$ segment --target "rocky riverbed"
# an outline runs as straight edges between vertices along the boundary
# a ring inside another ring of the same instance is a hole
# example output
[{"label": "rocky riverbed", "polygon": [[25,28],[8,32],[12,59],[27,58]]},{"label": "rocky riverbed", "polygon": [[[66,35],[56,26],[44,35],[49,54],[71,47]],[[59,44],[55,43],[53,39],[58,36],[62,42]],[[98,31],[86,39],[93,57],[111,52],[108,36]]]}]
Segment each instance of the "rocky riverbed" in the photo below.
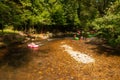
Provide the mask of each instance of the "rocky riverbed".
[{"label": "rocky riverbed", "polygon": [[[119,54],[120,52],[116,52],[112,50],[106,49],[99,44],[97,44],[89,43],[88,41],[80,40],[74,40],[71,38],[61,38],[57,39],[51,39],[42,41],[38,41],[39,44],[39,42],[45,45],[42,45],[37,48],[29,48],[27,47],[27,43],[25,44],[20,45],[18,44],[10,46],[12,47],[2,48],[0,51],[0,80],[119,80],[120,78],[119,74],[120,72],[120,56]],[[68,53],[65,46],[63,47],[60,46],[66,45],[72,48],[72,50],[71,53],[76,55],[76,51],[79,52],[83,53],[88,56],[90,56],[93,60],[94,58],[93,62],[87,63],[87,64],[80,61],[81,62],[76,61],[75,58]],[[75,53],[74,52],[72,52],[73,50]]]}]

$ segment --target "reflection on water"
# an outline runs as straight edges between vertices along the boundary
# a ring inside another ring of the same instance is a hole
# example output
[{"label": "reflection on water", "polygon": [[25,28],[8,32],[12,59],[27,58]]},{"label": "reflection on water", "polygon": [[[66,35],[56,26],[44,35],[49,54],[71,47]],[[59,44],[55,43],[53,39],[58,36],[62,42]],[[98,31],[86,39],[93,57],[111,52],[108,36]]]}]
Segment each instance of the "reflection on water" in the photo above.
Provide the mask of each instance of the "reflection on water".
[{"label": "reflection on water", "polygon": [[[33,56],[45,56],[49,53],[50,49],[49,50],[47,46],[47,49],[46,47],[42,49],[41,50],[41,46],[48,45],[47,43],[51,41],[45,40],[41,40],[43,41],[36,41],[34,42],[40,46],[36,48],[30,48],[26,45],[28,44],[12,44],[6,47],[8,48],[4,49],[4,52],[1,52],[0,50],[0,67],[5,66],[16,68],[20,68],[19,67],[27,65],[31,60],[32,60]],[[2,53],[2,57],[1,55]],[[41,45],[42,44],[44,45]]]},{"label": "reflection on water", "polygon": [[26,64],[30,61],[30,56],[31,50],[28,48],[24,46],[18,45],[10,45],[6,50],[6,51],[2,57],[1,59],[0,57],[0,66],[4,66],[5,65],[16,68]]}]

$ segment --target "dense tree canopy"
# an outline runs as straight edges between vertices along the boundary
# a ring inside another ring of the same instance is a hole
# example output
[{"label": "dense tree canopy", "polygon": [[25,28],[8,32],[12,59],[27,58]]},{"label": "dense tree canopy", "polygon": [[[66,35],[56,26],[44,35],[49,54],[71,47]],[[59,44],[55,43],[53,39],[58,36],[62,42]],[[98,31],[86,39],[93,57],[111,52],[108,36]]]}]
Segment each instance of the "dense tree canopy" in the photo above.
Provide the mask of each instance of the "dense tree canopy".
[{"label": "dense tree canopy", "polygon": [[107,14],[102,17],[98,18],[97,17],[93,23],[95,29],[99,31],[98,32],[101,36],[102,37],[106,39],[107,39],[108,43],[112,45],[113,46],[119,45],[120,43],[120,22],[119,24],[120,20],[120,2],[118,1],[115,2],[110,4],[112,5],[108,8],[107,9],[105,13]]},{"label": "dense tree canopy", "polygon": [[120,22],[119,24],[120,18],[120,4],[119,0],[0,0],[0,26],[2,30],[7,26],[11,25],[16,29],[27,31],[33,29],[38,32],[42,30],[45,28],[52,31],[54,29],[68,31],[66,30],[70,30],[72,31],[76,29],[80,29],[88,31],[93,29],[98,31],[98,34],[104,38],[108,40],[109,43],[114,43],[114,45],[120,43],[120,26],[119,28]]}]

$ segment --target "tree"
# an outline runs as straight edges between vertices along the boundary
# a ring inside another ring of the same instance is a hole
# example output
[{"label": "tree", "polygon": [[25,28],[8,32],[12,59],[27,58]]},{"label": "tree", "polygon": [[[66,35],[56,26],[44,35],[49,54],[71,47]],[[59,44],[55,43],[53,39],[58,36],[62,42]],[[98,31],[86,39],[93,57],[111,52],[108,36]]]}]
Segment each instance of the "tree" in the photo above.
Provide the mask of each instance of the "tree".
[{"label": "tree", "polygon": [[8,7],[7,5],[2,3],[1,1],[0,4],[0,23],[1,27],[0,30],[1,28],[3,33],[3,30],[5,26],[5,25],[9,24],[10,20],[10,15],[11,17],[9,5]]},{"label": "tree", "polygon": [[80,21],[80,27],[84,30],[88,30],[93,26],[90,26],[91,23],[98,15],[99,14],[95,6],[95,0],[78,0],[77,3],[78,7],[77,8],[77,15]]},{"label": "tree", "polygon": [[106,12],[106,16],[105,14],[104,17],[98,18],[97,17],[93,23],[95,29],[99,31],[97,32],[102,36],[100,37],[105,38],[108,43],[109,44],[114,47],[118,46],[119,44],[120,46],[120,35],[119,37],[120,33],[120,26],[119,28],[120,22],[119,24],[120,20],[120,5],[118,1],[114,2]]}]

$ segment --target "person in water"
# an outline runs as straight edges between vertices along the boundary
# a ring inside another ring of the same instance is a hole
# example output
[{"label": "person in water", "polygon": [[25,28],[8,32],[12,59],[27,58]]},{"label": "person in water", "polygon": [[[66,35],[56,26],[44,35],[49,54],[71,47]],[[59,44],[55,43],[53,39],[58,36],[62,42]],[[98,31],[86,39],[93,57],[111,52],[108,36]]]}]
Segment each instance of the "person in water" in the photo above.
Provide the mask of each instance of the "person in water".
[{"label": "person in water", "polygon": [[74,35],[74,39],[77,40],[81,39],[81,31],[79,29]]},{"label": "person in water", "polygon": [[40,45],[38,45],[33,42],[32,41],[29,45],[28,43],[28,47],[35,48],[39,46]]}]

